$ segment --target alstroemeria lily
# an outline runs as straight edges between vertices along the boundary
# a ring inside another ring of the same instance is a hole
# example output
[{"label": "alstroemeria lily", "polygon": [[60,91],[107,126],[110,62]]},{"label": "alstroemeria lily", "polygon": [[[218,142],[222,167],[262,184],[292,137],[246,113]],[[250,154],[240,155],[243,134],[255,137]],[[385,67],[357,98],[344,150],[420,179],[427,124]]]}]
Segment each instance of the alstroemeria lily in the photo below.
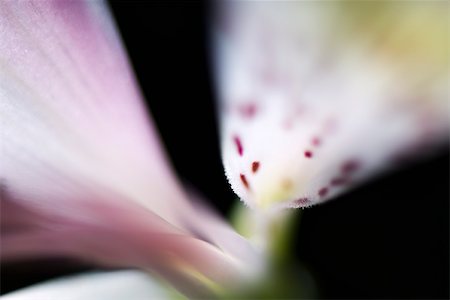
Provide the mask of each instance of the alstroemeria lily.
[{"label": "alstroemeria lily", "polygon": [[0,7],[0,87],[2,134],[1,170],[2,206],[2,259],[8,260],[59,255],[72,256],[103,265],[117,267],[134,267],[154,272],[170,281],[175,287],[189,295],[199,296],[254,276],[262,266],[259,252],[202,204],[192,202],[169,166],[152,123],[145,112],[141,97],[120,40],[105,4],[99,1],[56,1],[1,1]]},{"label": "alstroemeria lily", "polygon": [[[2,211],[2,259],[20,259],[29,257],[61,255],[76,257],[106,266],[139,268],[162,277],[187,296],[209,296],[221,289],[255,278],[265,270],[264,253],[268,237],[267,223],[280,212],[279,208],[309,206],[332,198],[391,165],[393,160],[418,145],[430,146],[441,142],[448,131],[448,68],[446,3],[405,3],[400,16],[397,12],[402,3],[282,2],[224,2],[218,14],[219,24],[214,28],[216,71],[221,105],[220,114],[223,156],[226,174],[234,190],[256,213],[245,217],[255,226],[252,243],[243,238],[201,203],[183,189],[170,167],[151,121],[146,114],[123,48],[110,17],[102,1],[50,1],[0,2],[0,89],[2,133],[1,173]],[[132,290],[114,296],[131,297],[138,290],[140,296],[170,297],[158,283],[150,290],[154,280],[136,272],[126,272],[94,274],[53,283],[18,293],[17,298],[58,297],[74,287],[98,290],[77,297],[109,297],[107,286],[123,279]]]},{"label": "alstroemeria lily", "polygon": [[222,107],[222,149],[226,174],[234,190],[247,205],[258,208],[305,207],[331,199],[382,170],[392,166],[409,154],[426,152],[446,139],[449,130],[448,89],[449,72],[448,63],[448,2],[436,1],[403,2],[301,1],[263,1],[257,2],[233,1],[222,6],[216,34],[216,70]]}]

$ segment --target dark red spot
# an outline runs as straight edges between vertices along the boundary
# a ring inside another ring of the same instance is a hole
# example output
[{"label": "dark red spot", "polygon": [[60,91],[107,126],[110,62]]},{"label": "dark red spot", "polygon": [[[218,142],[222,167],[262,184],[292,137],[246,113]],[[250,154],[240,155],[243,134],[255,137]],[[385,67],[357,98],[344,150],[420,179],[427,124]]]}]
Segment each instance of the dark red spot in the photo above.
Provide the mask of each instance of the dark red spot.
[{"label": "dark red spot", "polygon": [[325,197],[328,193],[328,188],[324,187],[325,188],[321,188],[318,192],[318,195],[321,197]]},{"label": "dark red spot", "polygon": [[256,114],[258,110],[258,108],[256,104],[252,102],[248,103],[246,103],[239,106],[238,109],[238,110],[242,117],[249,119],[253,118]]},{"label": "dark red spot", "polygon": [[249,184],[247,180],[245,175],[244,174],[240,174],[240,179],[243,184],[245,187],[245,188],[249,189]]},{"label": "dark red spot", "polygon": [[240,138],[238,136],[234,136],[233,139],[236,146],[238,152],[241,157],[243,154],[243,148]]},{"label": "dark red spot", "polygon": [[321,142],[320,138],[318,137],[313,137],[311,141],[312,145],[315,146],[320,146]]},{"label": "dark red spot", "polygon": [[257,172],[260,166],[260,163],[258,161],[254,161],[252,164],[252,172],[255,173]]},{"label": "dark red spot", "polygon": [[313,154],[312,151],[308,151],[310,150],[304,152],[304,156],[308,158],[312,158]]},{"label": "dark red spot", "polygon": [[331,185],[338,186],[346,184],[349,181],[346,178],[342,177],[335,177],[337,178],[333,178],[330,182]]},{"label": "dark red spot", "polygon": [[308,198],[304,197],[306,198],[301,198],[297,200],[294,201],[294,205],[304,206],[309,204],[310,203]]},{"label": "dark red spot", "polygon": [[350,160],[342,164],[341,168],[341,172],[346,175],[354,173],[360,167],[360,163],[358,161],[354,160]]}]

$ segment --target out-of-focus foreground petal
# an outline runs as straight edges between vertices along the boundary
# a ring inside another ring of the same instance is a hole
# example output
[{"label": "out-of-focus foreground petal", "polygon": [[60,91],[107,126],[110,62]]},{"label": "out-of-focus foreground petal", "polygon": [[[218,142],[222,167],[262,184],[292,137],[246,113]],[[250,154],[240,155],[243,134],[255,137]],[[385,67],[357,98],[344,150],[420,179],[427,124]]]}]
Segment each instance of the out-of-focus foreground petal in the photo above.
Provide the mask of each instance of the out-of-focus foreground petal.
[{"label": "out-of-focus foreground petal", "polygon": [[[147,115],[120,40],[108,11],[102,1],[4,1],[0,2],[0,89],[2,150],[0,175],[2,199],[2,259],[17,259],[39,255],[71,255],[112,266],[136,267],[154,270],[187,291],[196,285],[220,285],[257,269],[258,256],[248,242],[230,230],[228,236],[222,239],[211,224],[222,223],[213,217],[203,221],[188,201],[185,193],[169,166],[153,126]],[[227,241],[231,235],[234,241],[231,247]]]},{"label": "out-of-focus foreground petal", "polygon": [[216,74],[221,104],[222,155],[227,176],[232,187],[245,203],[253,207],[304,207],[330,199],[385,169],[395,166],[401,158],[416,153],[425,153],[446,141],[449,127],[448,91],[449,67],[449,3],[445,1],[385,2],[312,1],[262,2],[231,1],[222,4],[218,10],[217,23],[214,31]]},{"label": "out-of-focus foreground petal", "polygon": [[53,280],[32,286],[3,296],[2,299],[7,300],[49,300],[53,299],[66,300],[90,300],[107,299],[111,300],[136,299],[185,299],[184,297],[174,292],[170,292],[162,288],[159,282],[154,281],[149,275],[142,272],[126,270],[127,271],[101,272],[89,273]]},{"label": "out-of-focus foreground petal", "polygon": [[[22,205],[20,201],[13,200],[6,194],[2,194],[2,244],[1,259],[14,259],[39,257],[66,256],[78,258],[88,262],[110,267],[132,267],[148,270],[170,281],[177,289],[190,296],[207,296],[211,291],[219,292],[230,284],[236,284],[239,280],[249,279],[255,269],[257,260],[246,257],[247,252],[239,252],[239,256],[234,256],[214,243],[197,238],[196,234],[175,227],[150,211],[125,199],[117,199],[115,195],[97,193],[95,198],[83,200],[77,199],[64,208],[72,212],[62,214],[56,211],[37,210]],[[243,240],[234,240],[238,249]],[[211,220],[206,220],[204,226],[210,226]],[[249,260],[249,264],[242,262],[244,258]]]},{"label": "out-of-focus foreground petal", "polygon": [[[1,179],[11,193],[24,201],[32,201],[42,206],[55,206],[54,199],[62,206],[67,199],[85,193],[81,187],[88,184],[110,188],[138,202],[172,223],[179,224],[173,206],[183,207],[181,191],[171,171],[167,166],[167,160],[161,148],[152,123],[147,117],[140,95],[119,38],[104,3],[99,1],[2,1],[0,13],[0,94],[2,114],[2,160]],[[155,202],[150,197],[159,198]]]}]

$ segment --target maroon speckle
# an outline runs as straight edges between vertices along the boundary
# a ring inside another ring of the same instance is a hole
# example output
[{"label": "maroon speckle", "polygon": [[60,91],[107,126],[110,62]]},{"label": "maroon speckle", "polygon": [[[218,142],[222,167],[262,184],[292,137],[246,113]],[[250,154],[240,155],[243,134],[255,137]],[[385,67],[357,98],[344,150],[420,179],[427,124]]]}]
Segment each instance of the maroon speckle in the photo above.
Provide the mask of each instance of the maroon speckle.
[{"label": "maroon speckle", "polygon": [[349,181],[346,178],[342,177],[335,177],[337,178],[333,178],[330,182],[331,185],[336,186],[343,185],[347,183]]},{"label": "maroon speckle", "polygon": [[240,174],[240,179],[243,184],[245,188],[249,189],[249,184],[247,180],[245,175],[244,174]]},{"label": "maroon speckle", "polygon": [[360,164],[358,161],[354,160],[350,160],[342,164],[341,168],[341,172],[344,174],[351,174],[355,172],[360,166]]},{"label": "maroon speckle", "polygon": [[313,155],[312,151],[311,151],[308,150],[304,152],[304,156],[308,158],[312,158]]},{"label": "maroon speckle", "polygon": [[318,137],[313,137],[311,141],[312,145],[315,146],[320,146],[321,142],[320,138]]},{"label": "maroon speckle", "polygon": [[242,143],[239,137],[238,136],[234,136],[233,139],[236,146],[238,152],[241,157],[243,154],[243,148]]},{"label": "maroon speckle", "polygon": [[239,106],[238,109],[239,112],[242,117],[249,119],[253,118],[256,114],[258,110],[258,108],[256,104],[252,102],[248,103],[246,103]]},{"label": "maroon speckle", "polygon": [[252,172],[255,173],[257,172],[260,166],[260,162],[256,161],[255,160],[252,164]]},{"label": "maroon speckle", "polygon": [[318,195],[321,197],[325,197],[328,193],[328,188],[324,187],[325,188],[321,188],[318,192]]},{"label": "maroon speckle", "polygon": [[309,205],[310,203],[308,198],[306,197],[305,197],[294,201],[294,205],[305,206],[305,205]]}]

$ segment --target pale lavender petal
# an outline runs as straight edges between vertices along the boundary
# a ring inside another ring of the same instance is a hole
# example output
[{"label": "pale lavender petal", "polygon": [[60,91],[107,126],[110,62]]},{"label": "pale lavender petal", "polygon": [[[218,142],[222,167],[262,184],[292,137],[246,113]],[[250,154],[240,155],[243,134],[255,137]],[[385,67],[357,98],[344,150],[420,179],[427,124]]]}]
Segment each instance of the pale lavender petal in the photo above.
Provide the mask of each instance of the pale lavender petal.
[{"label": "pale lavender petal", "polygon": [[379,2],[301,1],[278,2],[274,1],[232,1],[221,4],[214,33],[217,84],[220,98],[222,155],[226,174],[233,189],[245,203],[253,207],[305,207],[330,199],[385,169],[397,165],[401,156],[417,152],[423,154],[446,141],[449,127],[448,92],[448,2],[415,2],[383,1]]}]

